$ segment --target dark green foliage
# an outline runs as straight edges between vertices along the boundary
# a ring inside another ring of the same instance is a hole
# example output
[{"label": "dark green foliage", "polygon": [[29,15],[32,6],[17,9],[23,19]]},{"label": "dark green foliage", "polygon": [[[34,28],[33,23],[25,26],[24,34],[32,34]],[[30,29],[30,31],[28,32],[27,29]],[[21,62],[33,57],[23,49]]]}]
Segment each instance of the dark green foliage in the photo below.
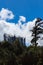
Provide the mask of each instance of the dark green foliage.
[{"label": "dark green foliage", "polygon": [[38,47],[36,49],[38,50],[34,50],[34,46],[24,47],[26,46],[21,45],[18,39],[13,43],[11,44],[7,42],[4,42],[0,43],[0,65],[43,65],[43,47],[36,46]]},{"label": "dark green foliage", "polygon": [[17,65],[21,64],[21,56],[25,51],[25,46],[24,46],[20,43],[18,39],[16,39],[13,43],[9,44],[11,43],[5,41],[0,43],[0,65]]}]

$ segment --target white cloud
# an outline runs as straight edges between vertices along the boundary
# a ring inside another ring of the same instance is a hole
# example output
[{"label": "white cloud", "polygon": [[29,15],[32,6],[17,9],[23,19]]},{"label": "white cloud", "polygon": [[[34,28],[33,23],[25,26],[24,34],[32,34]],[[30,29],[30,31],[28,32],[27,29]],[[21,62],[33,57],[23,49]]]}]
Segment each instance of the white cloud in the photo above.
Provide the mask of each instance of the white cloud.
[{"label": "white cloud", "polygon": [[23,16],[19,16],[19,20],[18,21],[19,25],[21,25],[21,22],[26,22],[26,18]]},{"label": "white cloud", "polygon": [[26,42],[30,43],[31,39],[32,39],[31,34],[33,32],[30,31],[34,25],[34,22],[36,21],[30,22],[29,22],[22,24],[22,22],[20,26],[19,23],[15,24],[16,23],[10,23],[5,20],[0,20],[0,38],[1,42],[4,38],[3,37],[4,33],[6,33],[10,35],[14,35],[18,37],[18,36],[26,38]]},{"label": "white cloud", "polygon": [[11,11],[7,9],[2,8],[2,10],[0,12],[0,19],[6,20],[7,19],[13,19],[14,15],[13,15],[12,11]]},{"label": "white cloud", "polygon": [[[30,30],[35,26],[35,22],[37,19],[32,20],[34,21],[28,21],[26,24],[26,18],[23,16],[19,16],[19,18],[18,23],[14,24],[16,23],[10,23],[5,20],[9,19],[13,19],[14,15],[11,10],[10,12],[8,9],[1,8],[3,9],[0,11],[0,18],[1,16],[0,21],[0,41],[3,41],[4,38],[3,37],[4,33],[6,33],[10,35],[14,35],[18,37],[18,36],[26,38],[26,43],[29,43],[26,45],[28,45],[32,42],[30,42],[32,38],[31,34],[32,36],[32,32]],[[38,41],[40,46],[41,45],[43,44],[40,44],[40,38]],[[25,22],[23,25],[22,22]],[[9,16],[9,14],[10,14],[10,15]],[[42,41],[41,40],[41,42],[42,42]]]}]

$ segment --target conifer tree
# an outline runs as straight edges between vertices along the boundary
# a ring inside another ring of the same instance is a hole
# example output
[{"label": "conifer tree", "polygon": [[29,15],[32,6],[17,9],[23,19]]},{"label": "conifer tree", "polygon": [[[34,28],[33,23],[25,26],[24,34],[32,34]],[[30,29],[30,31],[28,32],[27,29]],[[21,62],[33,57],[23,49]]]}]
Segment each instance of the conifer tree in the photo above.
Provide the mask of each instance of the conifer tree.
[{"label": "conifer tree", "polygon": [[38,42],[37,44],[37,40],[41,37],[39,36],[37,36],[41,33],[43,33],[43,29],[41,28],[41,24],[43,24],[43,22],[41,22],[42,20],[43,19],[37,18],[36,22],[35,20],[35,25],[31,31],[32,31],[33,40],[32,38],[31,43],[35,46],[37,46]]}]

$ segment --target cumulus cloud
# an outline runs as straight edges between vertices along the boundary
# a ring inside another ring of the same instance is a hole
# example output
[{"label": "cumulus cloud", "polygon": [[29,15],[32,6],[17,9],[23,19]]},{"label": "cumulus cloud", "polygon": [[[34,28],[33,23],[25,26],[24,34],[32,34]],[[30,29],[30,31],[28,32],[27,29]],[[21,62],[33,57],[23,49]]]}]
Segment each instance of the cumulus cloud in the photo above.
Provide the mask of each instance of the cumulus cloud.
[{"label": "cumulus cloud", "polygon": [[14,36],[14,35],[18,37],[21,37],[26,38],[26,44],[28,41],[28,45],[29,44],[32,38],[31,36],[32,32],[30,32],[30,31],[34,25],[35,21],[35,19],[32,23],[31,21],[23,24],[22,25],[22,21],[20,26],[19,23],[19,21],[17,24],[13,23],[10,23],[5,20],[0,20],[0,40],[3,41],[5,39],[3,37],[4,33]]},{"label": "cumulus cloud", "polygon": [[23,16],[19,16],[19,20],[18,21],[19,25],[21,25],[21,22],[26,22],[26,18]]},{"label": "cumulus cloud", "polygon": [[2,8],[2,10],[0,12],[0,19],[3,20],[9,19],[13,19],[14,15],[13,15],[12,11],[11,11],[7,9]]},{"label": "cumulus cloud", "polygon": [[[2,10],[0,12],[0,41],[3,41],[5,39],[3,37],[4,33],[14,36],[14,35],[18,37],[21,37],[26,38],[26,43],[29,43],[27,45],[31,44],[31,42],[30,42],[32,38],[31,34],[32,36],[32,32],[29,30],[32,30],[35,25],[35,21],[38,19],[34,19],[33,21],[29,21],[26,23],[26,17],[22,16],[19,16],[18,24],[17,22],[16,24],[14,23],[7,22],[7,19],[13,19],[14,17],[14,16],[13,12],[7,9],[2,8]],[[40,46],[41,45],[43,44],[40,44],[40,38],[38,41]],[[25,22],[25,23],[22,24],[22,22]],[[41,42],[42,42],[42,41],[41,40]]]}]

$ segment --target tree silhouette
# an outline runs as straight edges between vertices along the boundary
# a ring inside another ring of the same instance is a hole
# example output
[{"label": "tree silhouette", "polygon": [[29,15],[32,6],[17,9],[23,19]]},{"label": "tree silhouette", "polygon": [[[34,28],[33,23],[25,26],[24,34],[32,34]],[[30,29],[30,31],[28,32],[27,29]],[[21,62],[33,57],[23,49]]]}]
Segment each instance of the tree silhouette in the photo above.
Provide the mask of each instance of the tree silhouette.
[{"label": "tree silhouette", "polygon": [[39,34],[42,33],[43,33],[43,29],[41,28],[41,24],[43,24],[43,22],[40,22],[43,20],[39,18],[37,18],[36,22],[35,20],[35,25],[31,31],[32,31],[33,40],[32,38],[31,43],[36,47],[38,43],[37,44],[37,40],[40,38]]}]

